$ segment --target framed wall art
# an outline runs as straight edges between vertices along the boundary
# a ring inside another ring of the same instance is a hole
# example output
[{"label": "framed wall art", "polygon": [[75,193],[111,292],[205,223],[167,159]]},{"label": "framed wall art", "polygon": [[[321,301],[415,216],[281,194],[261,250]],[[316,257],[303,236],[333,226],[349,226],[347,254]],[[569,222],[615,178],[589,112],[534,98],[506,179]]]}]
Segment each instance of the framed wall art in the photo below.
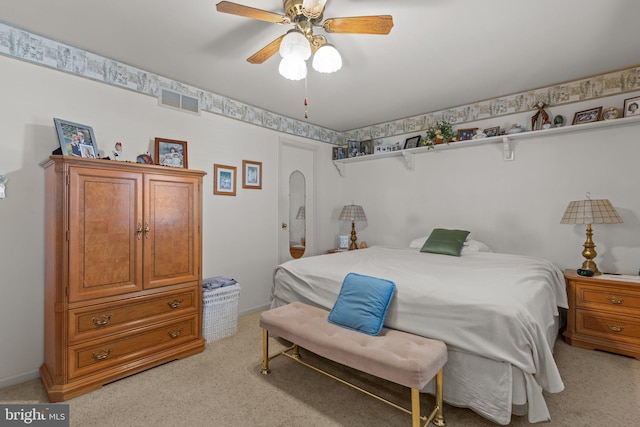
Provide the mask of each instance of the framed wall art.
[{"label": "framed wall art", "polygon": [[467,128],[465,129],[459,129],[457,132],[457,140],[460,141],[471,140],[473,137],[475,133],[478,128]]},{"label": "framed wall art", "polygon": [[154,158],[155,164],[179,168],[187,168],[187,143],[188,142],[163,138],[155,138],[155,154]]},{"label": "framed wall art", "polygon": [[624,101],[623,117],[626,117],[640,115],[640,96],[637,97],[629,98]]},{"label": "framed wall art", "polygon": [[221,195],[236,196],[236,167],[224,165],[214,164],[214,195]]},{"label": "framed wall art", "polygon": [[413,137],[407,138],[404,145],[404,149],[413,148],[417,148],[421,140],[421,135],[418,135]]},{"label": "framed wall art", "polygon": [[575,113],[572,125],[594,122],[598,121],[602,110],[602,106],[599,107],[581,111]]},{"label": "framed wall art", "polygon": [[99,158],[99,151],[93,131],[92,127],[56,118],[54,118],[54,122],[61,150],[63,155],[87,158]]},{"label": "framed wall art", "polygon": [[249,189],[262,189],[262,162],[243,160],[243,182],[242,187]]}]

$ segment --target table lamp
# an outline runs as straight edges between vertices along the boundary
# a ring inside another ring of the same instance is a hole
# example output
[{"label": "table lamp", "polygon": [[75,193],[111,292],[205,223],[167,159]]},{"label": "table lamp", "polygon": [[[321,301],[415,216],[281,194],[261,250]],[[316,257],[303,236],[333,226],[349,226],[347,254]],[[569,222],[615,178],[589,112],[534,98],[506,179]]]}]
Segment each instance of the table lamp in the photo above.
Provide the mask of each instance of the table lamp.
[{"label": "table lamp", "polygon": [[622,223],[622,220],[608,199],[595,200],[591,200],[588,192],[586,200],[576,201],[571,201],[565,211],[560,224],[587,224],[586,236],[587,236],[582,253],[585,259],[580,269],[592,271],[596,276],[601,274],[593,260],[596,256],[595,245],[592,239],[592,224],[607,224]]},{"label": "table lamp", "polygon": [[351,238],[350,236],[351,243],[349,247],[349,250],[359,249],[358,248],[356,243],[357,239],[355,228],[355,220],[366,221],[367,219],[364,211],[362,206],[356,205],[350,204],[352,205],[345,205],[340,215],[339,220],[352,220]]}]

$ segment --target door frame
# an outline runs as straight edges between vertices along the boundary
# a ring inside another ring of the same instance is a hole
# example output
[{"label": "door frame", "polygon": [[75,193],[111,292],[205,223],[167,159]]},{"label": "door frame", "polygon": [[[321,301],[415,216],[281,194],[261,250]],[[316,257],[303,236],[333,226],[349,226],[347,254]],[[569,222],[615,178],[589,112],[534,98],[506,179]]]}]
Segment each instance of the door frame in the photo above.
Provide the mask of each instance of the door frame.
[{"label": "door frame", "polygon": [[[317,194],[318,188],[320,166],[319,161],[319,147],[312,144],[280,136],[278,139],[278,159],[279,163],[278,172],[278,195],[279,199],[278,206],[278,257],[280,258],[281,249],[280,247],[281,243],[280,234],[282,232],[281,227],[284,217],[288,223],[289,210],[283,211],[280,201],[285,187],[280,180],[282,178],[281,170],[283,163],[283,151],[284,147],[309,151],[312,155],[313,171],[311,177],[306,177],[306,181],[312,190],[313,196],[313,200],[311,201],[312,209],[311,215],[306,215],[312,219],[306,223],[307,230],[310,230],[311,239],[307,239],[305,252],[304,256],[316,255],[319,247],[319,238],[321,231],[320,221],[317,220],[318,216]],[[310,203],[307,199],[307,208]],[[283,262],[283,260],[279,259],[278,262]],[[308,191],[306,197],[309,197]],[[288,189],[288,181],[286,187]],[[311,183],[308,182],[311,178]]]}]

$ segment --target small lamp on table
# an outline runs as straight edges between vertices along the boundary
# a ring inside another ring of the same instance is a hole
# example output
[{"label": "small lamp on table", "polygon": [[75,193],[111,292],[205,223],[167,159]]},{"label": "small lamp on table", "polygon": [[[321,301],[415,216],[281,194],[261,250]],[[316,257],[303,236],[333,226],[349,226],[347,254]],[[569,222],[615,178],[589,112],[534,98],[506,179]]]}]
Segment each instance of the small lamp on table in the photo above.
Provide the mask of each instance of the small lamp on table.
[{"label": "small lamp on table", "polygon": [[349,250],[359,249],[356,243],[357,239],[355,228],[355,220],[363,221],[367,220],[365,213],[362,206],[358,205],[350,204],[352,205],[345,205],[340,215],[339,220],[351,220],[352,224],[351,235],[350,239],[351,241],[349,248]]}]

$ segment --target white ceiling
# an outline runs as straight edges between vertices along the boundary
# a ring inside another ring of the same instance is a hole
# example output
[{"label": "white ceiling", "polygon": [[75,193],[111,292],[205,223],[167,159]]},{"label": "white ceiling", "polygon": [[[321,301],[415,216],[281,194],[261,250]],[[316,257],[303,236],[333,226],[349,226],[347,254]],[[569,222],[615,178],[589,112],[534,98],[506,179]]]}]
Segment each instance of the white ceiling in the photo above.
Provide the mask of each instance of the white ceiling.
[{"label": "white ceiling", "polygon": [[[394,26],[389,35],[325,34],[342,54],[344,67],[337,73],[326,75],[310,70],[307,82],[309,122],[338,131],[345,131],[566,81],[640,64],[640,1],[633,0],[328,0],[324,18],[387,14],[393,15]],[[304,120],[305,83],[286,80],[278,74],[278,54],[260,65],[249,64],[245,59],[287,31],[290,27],[217,12],[214,5],[220,0],[116,0],[100,1],[78,0],[1,0],[0,20],[40,35],[206,90],[289,117]],[[236,0],[241,4],[282,14],[282,0]]]}]

